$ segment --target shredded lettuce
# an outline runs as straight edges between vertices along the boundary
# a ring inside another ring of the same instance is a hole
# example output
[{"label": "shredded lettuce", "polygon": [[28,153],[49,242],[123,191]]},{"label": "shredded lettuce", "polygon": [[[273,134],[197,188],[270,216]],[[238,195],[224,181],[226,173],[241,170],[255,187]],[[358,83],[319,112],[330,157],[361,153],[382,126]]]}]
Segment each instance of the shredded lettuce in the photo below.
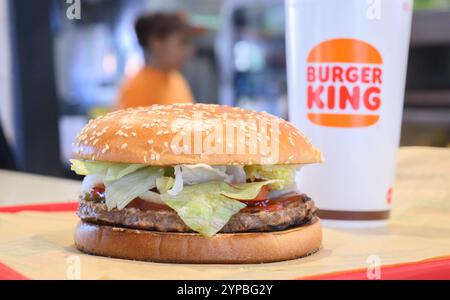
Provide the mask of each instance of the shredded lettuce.
[{"label": "shredded lettuce", "polygon": [[156,178],[163,176],[164,171],[163,168],[151,167],[146,167],[124,176],[117,180],[113,181],[105,181],[105,204],[109,210],[116,208],[120,210],[127,206],[131,201],[145,192],[155,187],[156,187]]},{"label": "shredded lettuce", "polygon": [[165,177],[160,177],[156,179],[156,186],[158,190],[161,194],[163,193],[167,193],[174,185],[174,180],[172,177],[164,176]]},{"label": "shredded lettuce", "polygon": [[153,203],[162,204],[164,205],[164,202],[162,202],[160,194],[149,190],[143,193],[144,194],[139,195],[139,198],[145,201]]},{"label": "shredded lettuce", "polygon": [[176,211],[186,225],[193,230],[205,236],[213,236],[228,222],[230,218],[246,205],[238,201],[226,197],[220,194],[222,184],[227,184],[222,182],[211,182],[190,186],[186,186],[181,192],[174,196],[167,194],[162,194],[161,198],[164,203]]},{"label": "shredded lettuce", "polygon": [[226,172],[229,176],[228,177],[225,181],[229,183],[245,183],[246,181],[246,174],[244,169],[243,166],[239,165],[231,165],[226,167]]},{"label": "shredded lettuce", "polygon": [[267,182],[246,183],[233,186],[221,181],[214,181],[190,186],[185,186],[181,192],[174,196],[167,194],[162,194],[161,199],[165,204],[174,209],[187,226],[205,236],[211,236],[217,233],[230,219],[235,214],[247,205],[233,199],[252,199],[256,197],[260,191],[261,187],[269,183],[274,183],[273,181]]},{"label": "shredded lettuce", "polygon": [[140,164],[112,164],[108,169],[106,173],[105,180],[106,181],[112,181],[117,180],[129,174],[134,172],[139,169],[146,167],[146,165]]},{"label": "shredded lettuce", "polygon": [[71,170],[75,172],[76,174],[81,175],[99,174],[106,173],[107,169],[111,166],[111,163],[106,162],[90,161],[86,161],[74,159],[70,159],[71,165]]},{"label": "shredded lettuce", "polygon": [[276,180],[276,182],[271,184],[270,188],[275,190],[279,190],[287,188],[291,186],[295,183],[295,178],[296,172],[299,167],[298,165],[250,165],[244,167],[248,178],[253,181],[253,180],[257,179],[272,180]]},{"label": "shredded lettuce", "polygon": [[227,198],[223,196],[207,194],[195,195],[190,194],[188,197],[184,192],[182,197],[176,196],[173,198],[167,199],[163,196],[163,201],[177,212],[180,217],[187,226],[193,230],[205,236],[209,237],[215,234],[228,222],[231,217],[245,207],[246,205],[238,201]]},{"label": "shredded lettuce", "polygon": [[269,180],[267,181],[256,182],[250,183],[240,184],[231,186],[226,184],[221,187],[222,191],[221,194],[227,197],[235,199],[246,200],[250,200],[256,198],[260,191],[263,186],[267,185],[276,184],[278,180]]},{"label": "shredded lettuce", "polygon": [[181,165],[181,172],[184,185],[193,185],[206,182],[217,181],[224,181],[229,176],[225,173],[226,167],[221,165],[220,167],[207,165],[208,164],[199,163],[201,164],[189,165]]},{"label": "shredded lettuce", "polygon": [[147,166],[143,164],[135,164],[117,163],[97,161],[88,161],[73,159],[71,159],[71,170],[80,175],[106,174],[104,181],[113,181],[119,179],[124,176],[134,172],[139,169]]}]

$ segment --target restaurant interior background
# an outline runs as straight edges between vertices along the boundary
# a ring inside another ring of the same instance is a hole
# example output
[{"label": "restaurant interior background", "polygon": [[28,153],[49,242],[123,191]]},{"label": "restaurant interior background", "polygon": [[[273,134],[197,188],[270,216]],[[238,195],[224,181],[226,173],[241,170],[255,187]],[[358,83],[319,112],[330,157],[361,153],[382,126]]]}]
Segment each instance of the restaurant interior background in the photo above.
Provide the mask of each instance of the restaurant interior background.
[{"label": "restaurant interior background", "polygon": [[[81,20],[70,20],[66,17],[67,3],[63,0],[18,1],[0,0],[0,168],[4,168],[48,175],[71,177],[67,161],[70,156],[71,144],[76,134],[88,119],[104,113],[112,108],[123,80],[135,73],[144,63],[141,50],[136,40],[133,27],[136,16],[149,11],[168,10],[185,12],[190,22],[208,29],[207,34],[195,40],[196,52],[183,71],[198,102],[227,104],[266,111],[287,118],[287,101],[284,23],[284,0],[81,0]],[[450,139],[450,0],[415,0],[407,76],[405,104],[400,145],[423,145],[448,147]]]}]

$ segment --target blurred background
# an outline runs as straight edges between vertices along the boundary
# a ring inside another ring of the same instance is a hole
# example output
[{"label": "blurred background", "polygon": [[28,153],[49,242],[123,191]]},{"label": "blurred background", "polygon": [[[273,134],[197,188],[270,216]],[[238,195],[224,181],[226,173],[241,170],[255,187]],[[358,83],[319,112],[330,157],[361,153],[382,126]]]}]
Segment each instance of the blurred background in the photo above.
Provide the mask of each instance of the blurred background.
[{"label": "blurred background", "polygon": [[[70,157],[71,145],[77,133],[89,119],[113,109],[123,82],[136,74],[144,64],[144,57],[135,35],[134,24],[137,16],[147,12],[163,11],[184,13],[189,23],[206,29],[205,33],[194,40],[195,53],[182,69],[197,102],[226,104],[266,111],[287,119],[287,86],[285,55],[284,0],[81,0],[81,19],[70,20],[65,13],[73,1],[55,0],[0,0],[0,168],[4,168],[54,176],[71,177],[67,162]],[[450,0],[415,0],[407,76],[405,105],[402,128],[401,145],[422,145],[448,147],[450,138]]]}]

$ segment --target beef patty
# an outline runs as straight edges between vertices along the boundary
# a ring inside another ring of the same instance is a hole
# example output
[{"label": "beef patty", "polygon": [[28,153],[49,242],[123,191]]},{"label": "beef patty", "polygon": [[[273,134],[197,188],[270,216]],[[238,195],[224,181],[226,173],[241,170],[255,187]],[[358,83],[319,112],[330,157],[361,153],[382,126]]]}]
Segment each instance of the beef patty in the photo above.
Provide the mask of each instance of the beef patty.
[{"label": "beef patty", "polygon": [[[270,205],[266,207],[247,207],[236,213],[219,232],[225,233],[250,232],[258,232],[282,230],[293,226],[297,226],[307,224],[314,220],[316,209],[313,201],[307,196],[303,194],[295,194],[288,196],[282,197],[273,202],[277,205],[276,209],[266,209],[271,207]],[[89,201],[85,199],[80,199],[80,203],[77,214],[83,221],[95,223],[119,226],[138,229],[168,232],[192,232],[173,209],[147,209],[137,208],[132,205],[121,210],[115,209],[108,211],[104,203],[97,201]]]}]

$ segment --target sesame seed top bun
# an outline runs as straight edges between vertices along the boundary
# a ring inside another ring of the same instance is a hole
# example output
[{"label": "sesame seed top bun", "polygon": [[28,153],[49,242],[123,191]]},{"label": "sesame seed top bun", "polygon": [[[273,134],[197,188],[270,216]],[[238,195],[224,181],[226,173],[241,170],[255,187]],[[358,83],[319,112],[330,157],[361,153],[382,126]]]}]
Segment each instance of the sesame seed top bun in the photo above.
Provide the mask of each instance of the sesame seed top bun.
[{"label": "sesame seed top bun", "polygon": [[77,136],[73,149],[73,156],[78,159],[127,163],[139,163],[151,165],[170,165],[203,163],[211,165],[223,165],[238,164],[242,165],[261,164],[302,164],[322,162],[322,155],[294,125],[282,119],[266,113],[219,105],[205,104],[175,104],[171,105],[155,105],[147,107],[132,108],[113,112],[90,121]]}]

